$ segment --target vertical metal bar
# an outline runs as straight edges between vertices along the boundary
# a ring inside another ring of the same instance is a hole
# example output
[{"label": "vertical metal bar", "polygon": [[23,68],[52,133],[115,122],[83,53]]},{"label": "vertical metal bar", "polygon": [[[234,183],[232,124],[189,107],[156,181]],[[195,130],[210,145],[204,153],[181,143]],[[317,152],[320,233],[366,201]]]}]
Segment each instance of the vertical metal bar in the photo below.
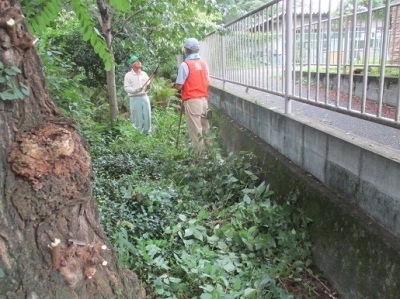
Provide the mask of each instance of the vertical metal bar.
[{"label": "vertical metal bar", "polygon": [[232,80],[235,72],[237,72],[238,64],[236,59],[235,54],[237,51],[238,44],[236,40],[237,36],[237,23],[235,23],[232,27],[232,28],[228,36],[229,52],[229,57],[227,62],[227,66],[229,70],[229,80]]},{"label": "vertical metal bar", "polygon": [[318,102],[319,100],[320,79],[320,56],[323,46],[322,48],[321,41],[321,18],[322,20],[321,13],[321,4],[322,0],[319,0],[318,5],[318,12],[317,39],[317,45],[316,68],[316,81],[315,98],[315,102]]},{"label": "vertical metal bar", "polygon": [[[258,36],[257,31],[254,30],[253,35],[253,43],[255,51],[254,68],[254,75],[253,84],[254,86],[258,86],[257,80],[258,78],[257,74],[258,64],[258,56],[259,52],[258,41]],[[255,29],[257,22],[258,24],[257,20],[258,12],[257,14],[253,16],[253,26]]]},{"label": "vertical metal bar", "polygon": [[234,26],[231,26],[229,34],[225,34],[221,35],[220,42],[221,40],[221,47],[224,43],[225,47],[225,51],[226,61],[225,60],[226,66],[225,65],[226,72],[226,79],[227,79],[231,78],[232,74],[231,59],[231,52],[233,52],[233,48],[232,41],[234,34]]},{"label": "vertical metal bar", "polygon": [[386,65],[388,46],[387,47],[388,42],[388,38],[390,17],[390,0],[386,0],[385,14],[384,23],[384,30],[383,43],[381,55],[381,62],[380,79],[379,90],[378,107],[378,111],[377,116],[380,117],[382,116],[383,97],[384,89],[385,77]]},{"label": "vertical metal bar", "polygon": [[223,85],[223,89],[225,89],[225,85],[227,76],[226,71],[226,50],[225,39],[224,35],[221,36],[222,52],[222,69]]},{"label": "vertical metal bar", "polygon": [[[284,19],[284,14],[282,14],[281,36],[282,36],[281,40],[282,58],[281,69],[282,77],[280,91],[283,92],[285,87],[284,87],[286,83],[285,68],[284,56],[285,46],[285,41],[287,32],[285,35],[286,30],[292,30],[292,28],[288,26],[286,28],[286,22]],[[285,2],[282,2],[282,7],[285,8]],[[284,12],[285,10],[283,9],[282,11]],[[292,13],[293,15],[293,11],[292,9]],[[292,25],[293,27],[293,23],[292,21]],[[292,49],[289,50],[292,51]]]},{"label": "vertical metal bar", "polygon": [[245,20],[241,20],[240,23],[241,27],[240,34],[240,46],[241,50],[240,53],[242,57],[241,58],[241,82],[244,83],[245,83],[246,78],[245,77],[245,72],[246,60],[247,58],[245,54],[244,54],[245,36],[246,38],[245,29]]},{"label": "vertical metal bar", "polygon": [[297,56],[297,45],[298,45],[296,36],[297,30],[297,6],[298,5],[294,4],[293,19],[293,28],[294,32],[293,37],[294,42],[293,53],[293,72],[292,89],[292,93],[295,94],[295,89],[296,77],[296,70],[297,64],[296,66]]},{"label": "vertical metal bar", "polygon": [[337,65],[337,78],[338,80],[336,92],[336,107],[340,107],[340,102],[341,82],[342,60],[342,47],[343,23],[343,1],[341,1],[340,4],[340,13],[339,22],[338,43],[338,53],[337,58],[338,56]]},{"label": "vertical metal bar", "polygon": [[[395,51],[396,43],[396,38],[398,27],[398,21],[397,23],[398,17],[398,7],[394,8],[396,9],[393,8],[392,20],[397,20],[392,22],[391,30],[392,34],[392,39],[391,46],[389,46],[390,51]],[[391,58],[392,63],[394,63],[396,62],[392,59]],[[398,61],[397,62],[398,64]]]},{"label": "vertical metal bar", "polygon": [[[345,75],[347,72],[347,65],[349,62],[349,54],[351,57],[351,53],[349,50],[349,30],[350,26],[349,23],[351,23],[350,19],[351,18],[347,16],[343,16],[344,20],[343,21],[344,28],[343,30],[344,38],[343,57],[343,61],[342,70]],[[354,11],[356,11],[353,8],[353,15],[355,15]]]},{"label": "vertical metal bar", "polygon": [[353,89],[354,66],[354,56],[356,51],[355,50],[355,42],[356,36],[357,22],[356,24],[357,18],[357,0],[353,0],[353,8],[354,8],[352,20],[352,30],[351,45],[351,49],[350,54],[351,52],[350,63],[349,86],[349,92],[348,90],[349,95],[348,98],[347,109],[350,110],[352,105]]},{"label": "vertical metal bar", "polygon": [[[249,50],[251,42],[251,37],[249,33],[249,29],[250,25],[249,17],[245,18],[245,31],[246,37],[245,50],[247,50],[246,53],[249,53],[248,49]],[[251,60],[252,59],[247,59],[246,72],[246,85],[248,86],[250,83],[250,72],[251,64],[250,66]]]},{"label": "vertical metal bar", "polygon": [[372,5],[373,0],[369,0],[368,4],[367,21],[367,28],[365,44],[364,51],[364,67],[363,86],[363,90],[361,108],[361,113],[364,114],[366,109],[368,81],[369,69],[368,71],[369,66],[370,48],[371,35],[372,15]]},{"label": "vertical metal bar", "polygon": [[[399,6],[396,6],[395,9],[395,13],[393,18],[392,19],[392,20],[396,20],[394,25],[393,32],[395,32],[393,40],[393,51],[395,51],[396,47],[396,38],[399,34],[398,35],[399,29]],[[400,62],[400,54],[397,58],[397,64],[399,64]],[[399,46],[398,44],[397,46]]]},{"label": "vertical metal bar", "polygon": [[300,45],[300,74],[299,93],[299,97],[302,97],[303,77],[303,59],[304,53],[303,55],[304,43],[304,0],[300,2],[302,6],[301,9],[301,22]]},{"label": "vertical metal bar", "polygon": [[270,77],[269,75],[271,67],[271,55],[270,36],[271,36],[270,32],[270,28],[269,24],[271,19],[270,15],[272,15],[269,13],[270,9],[268,10],[267,8],[267,18],[266,29],[266,33],[267,41],[266,39],[267,45],[266,44],[267,56],[267,68],[266,79],[267,89],[271,88],[270,87]]},{"label": "vertical metal bar", "polygon": [[[376,64],[376,60],[378,60],[378,64],[379,62],[379,56],[377,59],[376,54],[377,50],[378,32],[378,28],[379,22],[376,22],[375,25],[375,32],[374,39],[373,56],[372,63],[375,64]],[[381,31],[380,32],[380,36],[382,36]]]},{"label": "vertical metal bar", "polygon": [[271,29],[270,27],[271,35],[271,76],[270,81],[271,85],[270,89],[273,90],[274,90],[274,79],[275,69],[274,71],[275,63],[275,30],[274,32],[275,25],[274,27],[275,21],[275,15],[272,9],[271,10]]},{"label": "vertical metal bar", "polygon": [[[250,30],[250,29],[252,25],[252,17],[247,17],[248,24],[247,29],[248,40],[247,49],[252,49],[253,45],[253,35]],[[248,79],[247,86],[252,85],[252,73],[253,69],[252,60],[251,58],[248,62]]]},{"label": "vertical metal bar", "polygon": [[227,65],[227,66],[229,70],[230,78],[231,78],[236,74],[238,75],[240,63],[238,59],[235,64],[233,62],[234,52],[237,56],[237,50],[238,44],[234,41],[236,41],[237,33],[237,23],[232,26],[228,35],[226,35],[227,45],[230,52],[231,52],[228,57],[229,57],[229,61]]},{"label": "vertical metal bar", "polygon": [[286,33],[286,58],[285,65],[286,63],[285,82],[285,113],[290,115],[291,111],[291,101],[290,97],[292,94],[291,86],[292,88],[292,77],[293,71],[292,66],[293,54],[292,50],[293,46],[293,4],[293,0],[286,0],[286,21],[288,29]]},{"label": "vertical metal bar", "polygon": [[[365,113],[367,102],[368,80],[368,67],[370,54],[369,47],[369,43],[371,34],[372,16],[372,1],[374,0],[369,0],[368,3],[367,25],[367,39],[365,47],[366,51],[365,52],[364,69],[363,86],[363,92],[361,106],[361,113]],[[375,26],[375,32],[374,50],[374,55],[375,57],[376,43],[377,31]],[[375,58],[373,58],[373,61],[375,61]]]},{"label": "vertical metal bar", "polygon": [[263,21],[261,17],[260,18],[262,11],[259,11],[257,15],[258,19],[257,21],[258,25],[257,38],[257,48],[258,52],[257,59],[257,66],[258,70],[257,81],[257,86],[261,88],[261,77],[262,57],[262,52],[263,54],[261,43],[262,31]]},{"label": "vertical metal bar", "polygon": [[276,10],[275,17],[276,22],[275,27],[275,45],[277,53],[276,62],[275,81],[275,91],[278,91],[278,82],[279,76],[278,72],[279,68],[279,51],[280,53],[279,45],[279,12],[280,11]]},{"label": "vertical metal bar", "polygon": [[241,21],[237,23],[236,24],[236,29],[234,41],[235,45],[235,55],[232,55],[233,61],[231,62],[234,67],[235,65],[234,69],[233,76],[237,78],[242,82],[243,82],[243,65],[245,57],[244,56],[242,50],[243,52],[242,45],[242,23]]},{"label": "vertical metal bar", "polygon": [[247,63],[247,59],[248,59],[246,54],[247,46],[246,48],[247,39],[246,20],[247,19],[245,19],[241,21],[242,30],[241,31],[241,50],[240,54],[241,54],[243,58],[242,61],[242,78],[241,82],[246,83],[247,78],[246,71]]},{"label": "vertical metal bar", "polygon": [[[215,46],[213,41],[214,39],[214,37],[212,35],[210,38],[210,41],[208,45],[211,53],[211,56],[214,57],[215,50]],[[213,57],[212,59],[213,65],[213,74],[217,76],[221,75],[219,73],[218,67],[216,62]]]},{"label": "vertical metal bar", "polygon": [[239,47],[239,51],[238,53],[240,57],[240,82],[244,82],[245,80],[244,71],[245,65],[245,61],[246,57],[244,54],[244,49],[243,51],[244,45],[244,36],[245,38],[244,29],[244,22],[243,20],[239,22],[239,29],[238,34],[239,44],[238,42]]},{"label": "vertical metal bar", "polygon": [[251,47],[253,55],[252,54],[251,64],[250,83],[251,86],[255,86],[256,70],[256,64],[257,54],[256,49],[255,30],[256,23],[255,20],[255,16],[254,14],[250,17],[248,17],[250,21],[250,29]]},{"label": "vertical metal bar", "polygon": [[308,49],[308,70],[307,95],[307,99],[310,100],[311,79],[311,54],[312,48],[311,44],[312,40],[312,3],[314,3],[310,0],[309,11],[309,24]]},{"label": "vertical metal bar", "polygon": [[[234,43],[235,45],[234,51],[236,55],[237,59],[231,62],[232,66],[232,72],[233,76],[238,77],[241,82],[241,77],[242,71],[241,73],[242,66],[242,62],[243,58],[241,54],[241,42],[240,38],[241,34],[241,26],[240,22],[237,22],[236,24],[234,37],[231,43]],[[234,57],[236,56],[231,56]]]},{"label": "vertical metal bar", "polygon": [[[397,100],[396,111],[395,117],[395,121],[398,122],[400,121],[400,84],[398,84]],[[399,71],[398,82],[400,82],[400,73]]]},{"label": "vertical metal bar", "polygon": [[325,87],[326,85],[325,92],[326,92],[325,97],[325,104],[328,104],[329,100],[330,82],[329,74],[330,68],[330,60],[331,52],[330,48],[331,40],[331,33],[332,13],[332,5],[331,0],[329,0],[329,7],[328,11],[329,11],[328,15],[327,32],[327,47],[326,66],[326,82]]},{"label": "vertical metal bar", "polygon": [[266,34],[265,25],[268,21],[267,17],[266,16],[266,9],[263,9],[262,12],[262,36],[262,47],[261,45],[262,51],[262,85],[261,85],[264,90],[265,86],[265,76],[266,66],[265,57],[266,53],[265,52],[267,48],[265,43],[266,41]]}]

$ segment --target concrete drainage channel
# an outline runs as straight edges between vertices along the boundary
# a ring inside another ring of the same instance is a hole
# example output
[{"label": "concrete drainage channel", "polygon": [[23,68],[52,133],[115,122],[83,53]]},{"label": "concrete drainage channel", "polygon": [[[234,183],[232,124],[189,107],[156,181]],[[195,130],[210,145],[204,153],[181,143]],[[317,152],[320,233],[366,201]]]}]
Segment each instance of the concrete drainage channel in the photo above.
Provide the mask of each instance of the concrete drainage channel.
[{"label": "concrete drainage channel", "polygon": [[[265,142],[233,120],[214,106],[214,111],[212,123],[217,129],[226,146],[234,152],[243,151],[251,151],[256,155],[265,173],[265,179],[271,186],[278,198],[284,198],[292,192],[299,194],[300,203],[306,214],[312,221],[309,227],[309,231],[313,244],[313,258],[314,262],[337,289],[343,298],[383,298],[387,299],[400,297],[400,240],[353,203],[351,199],[346,198],[326,187],[318,180],[282,155]],[[217,92],[211,90],[211,102],[218,106],[222,99],[215,99]]]}]

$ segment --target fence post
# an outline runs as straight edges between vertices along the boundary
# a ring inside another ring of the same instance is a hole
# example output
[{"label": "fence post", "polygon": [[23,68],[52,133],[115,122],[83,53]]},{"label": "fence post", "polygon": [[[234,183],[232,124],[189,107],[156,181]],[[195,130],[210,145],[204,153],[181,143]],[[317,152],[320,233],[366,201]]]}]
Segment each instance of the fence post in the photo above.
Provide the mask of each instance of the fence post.
[{"label": "fence post", "polygon": [[223,88],[225,91],[226,77],[226,54],[225,39],[224,35],[221,35],[222,53],[222,72],[223,84]]},{"label": "fence post", "polygon": [[286,56],[285,63],[285,113],[290,115],[291,111],[291,100],[290,98],[293,94],[292,88],[293,74],[293,4],[293,0],[287,0],[286,3],[286,37],[285,58]]}]

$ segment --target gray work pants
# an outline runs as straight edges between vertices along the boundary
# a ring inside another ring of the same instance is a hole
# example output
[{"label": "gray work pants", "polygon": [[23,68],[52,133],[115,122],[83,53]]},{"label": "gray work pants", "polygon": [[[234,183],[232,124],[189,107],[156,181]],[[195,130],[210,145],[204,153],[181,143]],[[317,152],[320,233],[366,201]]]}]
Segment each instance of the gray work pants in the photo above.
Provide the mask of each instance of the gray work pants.
[{"label": "gray work pants", "polygon": [[142,133],[147,134],[151,134],[151,108],[150,101],[148,95],[143,95],[137,96],[130,97],[130,110],[131,120],[136,129]]}]

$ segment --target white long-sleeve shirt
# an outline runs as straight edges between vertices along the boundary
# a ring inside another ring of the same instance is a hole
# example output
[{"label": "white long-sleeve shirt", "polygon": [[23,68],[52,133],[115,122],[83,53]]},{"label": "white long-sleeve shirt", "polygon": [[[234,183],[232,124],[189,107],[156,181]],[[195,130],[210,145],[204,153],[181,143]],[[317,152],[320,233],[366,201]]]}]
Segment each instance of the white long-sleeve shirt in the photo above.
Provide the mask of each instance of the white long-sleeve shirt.
[{"label": "white long-sleeve shirt", "polygon": [[124,81],[124,90],[127,92],[128,96],[139,96],[147,94],[147,91],[143,91],[137,92],[138,89],[143,87],[149,78],[149,77],[146,72],[140,70],[139,73],[136,73],[132,70],[125,74]]}]

